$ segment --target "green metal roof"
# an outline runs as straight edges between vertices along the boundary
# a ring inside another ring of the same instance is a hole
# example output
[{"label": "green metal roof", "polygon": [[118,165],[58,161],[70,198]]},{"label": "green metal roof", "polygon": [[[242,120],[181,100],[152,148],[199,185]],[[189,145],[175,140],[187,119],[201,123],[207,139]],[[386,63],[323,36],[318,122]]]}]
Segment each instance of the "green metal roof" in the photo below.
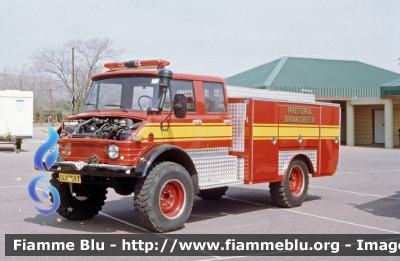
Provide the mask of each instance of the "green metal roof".
[{"label": "green metal roof", "polygon": [[[236,75],[232,76],[226,79],[227,85],[232,85],[244,87],[262,87],[265,81],[266,77],[267,76],[271,74],[272,72],[276,67],[280,60],[281,59],[279,59],[262,65]],[[235,82],[235,84],[230,84],[228,83],[228,79],[229,79],[230,82]]]},{"label": "green metal roof", "polygon": [[282,91],[301,92],[304,90],[311,90],[317,98],[376,98],[380,96],[380,85],[400,79],[400,74],[389,71],[363,63],[356,61],[332,60],[304,58],[284,57],[230,77],[226,78],[227,85],[273,89]]},{"label": "green metal roof", "polygon": [[392,82],[391,82],[381,86],[380,89],[380,95],[383,96],[400,96],[400,79],[397,80]]},{"label": "green metal roof", "polygon": [[381,86],[383,87],[400,87],[400,79],[397,80],[383,85]]}]

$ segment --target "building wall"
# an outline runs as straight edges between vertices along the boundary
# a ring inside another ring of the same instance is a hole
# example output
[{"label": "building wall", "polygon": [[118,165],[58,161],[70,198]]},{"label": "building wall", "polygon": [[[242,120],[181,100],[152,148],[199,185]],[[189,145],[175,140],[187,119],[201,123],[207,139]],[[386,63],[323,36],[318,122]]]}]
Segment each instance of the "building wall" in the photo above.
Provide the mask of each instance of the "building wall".
[{"label": "building wall", "polygon": [[[355,145],[365,145],[373,143],[373,110],[384,110],[384,105],[354,105],[355,117]],[[393,104],[393,146],[400,146],[399,136],[400,122],[400,104]]]},{"label": "building wall", "polygon": [[373,110],[383,110],[385,105],[354,105],[355,123],[355,145],[359,145],[372,144],[373,142]]},{"label": "building wall", "polygon": [[[373,110],[384,110],[383,99],[376,99],[372,101],[369,99],[361,99],[364,100],[362,105],[359,101],[357,105],[354,105],[355,123],[355,145],[368,145],[373,144],[374,138],[374,133]],[[400,123],[400,99],[398,98],[393,99],[393,146],[398,147],[400,146],[400,139],[399,135]],[[342,115],[341,128],[342,131],[341,136],[341,142],[345,145],[346,133],[346,102],[340,101],[332,101],[320,100],[323,102],[330,102],[339,103],[341,107],[341,117]],[[371,105],[371,103],[375,103],[375,105]]]},{"label": "building wall", "polygon": [[394,104],[393,107],[393,135],[393,145],[396,146],[400,146],[399,137],[399,131],[398,131],[400,128],[400,104]]}]

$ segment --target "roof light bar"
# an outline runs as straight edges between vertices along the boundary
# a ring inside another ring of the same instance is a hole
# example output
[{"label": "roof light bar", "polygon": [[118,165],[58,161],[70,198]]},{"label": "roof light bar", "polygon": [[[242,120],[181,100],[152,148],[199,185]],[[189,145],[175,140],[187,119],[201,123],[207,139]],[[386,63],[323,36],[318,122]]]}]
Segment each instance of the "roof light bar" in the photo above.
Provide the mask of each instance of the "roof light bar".
[{"label": "roof light bar", "polygon": [[143,68],[145,67],[150,68],[164,68],[164,66],[168,66],[170,63],[169,61],[158,59],[160,60],[134,60],[126,62],[120,62],[108,63],[104,64],[104,67],[108,68],[109,70],[113,70],[131,68]]}]

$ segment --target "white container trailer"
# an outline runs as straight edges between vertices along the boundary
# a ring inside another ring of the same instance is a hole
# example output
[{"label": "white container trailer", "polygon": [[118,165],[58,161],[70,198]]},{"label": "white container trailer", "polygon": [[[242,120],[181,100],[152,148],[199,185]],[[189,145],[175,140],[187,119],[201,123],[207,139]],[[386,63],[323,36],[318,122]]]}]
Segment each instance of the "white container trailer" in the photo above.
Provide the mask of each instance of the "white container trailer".
[{"label": "white container trailer", "polygon": [[32,138],[33,132],[33,92],[29,91],[9,90],[0,91],[0,143],[8,143],[14,145],[15,152],[19,153],[21,148],[22,139]]}]

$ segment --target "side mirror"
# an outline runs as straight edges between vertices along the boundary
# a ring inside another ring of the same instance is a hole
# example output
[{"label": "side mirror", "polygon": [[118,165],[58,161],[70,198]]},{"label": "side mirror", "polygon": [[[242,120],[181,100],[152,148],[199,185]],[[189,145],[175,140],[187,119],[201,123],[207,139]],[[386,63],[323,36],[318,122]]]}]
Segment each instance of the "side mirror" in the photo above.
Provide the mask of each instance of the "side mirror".
[{"label": "side mirror", "polygon": [[182,94],[176,94],[174,97],[173,105],[173,109],[175,117],[178,118],[184,118],[186,117],[187,107],[186,97]]}]

